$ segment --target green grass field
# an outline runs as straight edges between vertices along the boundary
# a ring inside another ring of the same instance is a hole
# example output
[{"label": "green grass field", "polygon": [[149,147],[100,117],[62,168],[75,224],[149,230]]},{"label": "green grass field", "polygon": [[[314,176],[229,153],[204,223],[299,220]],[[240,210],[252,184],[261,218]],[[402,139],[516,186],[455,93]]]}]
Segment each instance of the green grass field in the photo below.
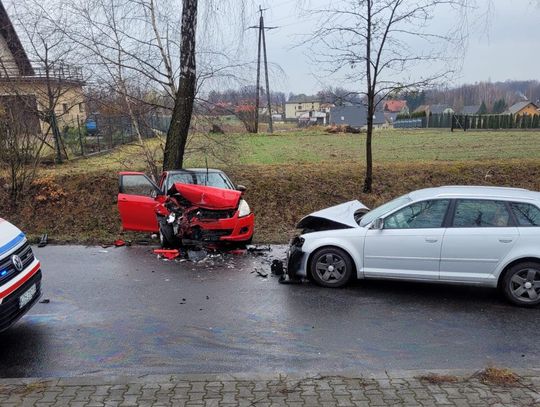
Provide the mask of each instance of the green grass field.
[{"label": "green grass field", "polygon": [[[320,129],[283,132],[272,135],[266,134],[251,135],[247,134],[205,135],[194,135],[189,142],[186,166],[204,166],[207,158],[209,166],[223,168],[233,165],[272,165],[347,162],[353,162],[361,164],[365,163],[365,134],[329,134]],[[374,161],[378,163],[434,162],[441,161],[472,161],[518,159],[540,159],[540,131],[508,131],[451,132],[447,130],[380,130],[375,133],[373,144]],[[51,170],[55,172],[84,172],[96,170],[113,170],[130,169],[141,170],[145,167],[140,148],[133,146],[124,146],[106,155],[71,162]],[[154,149],[160,149],[160,141],[152,140],[149,145]]]},{"label": "green grass field", "polygon": [[[457,132],[430,130],[401,131],[397,130],[380,130],[375,133],[373,147],[375,159],[381,162],[433,161],[438,160],[449,161],[519,158],[540,158],[540,132]],[[323,132],[299,132],[282,135],[253,135],[235,136],[241,152],[240,162],[247,164],[276,164],[344,161],[364,162],[365,134],[327,134]]]}]

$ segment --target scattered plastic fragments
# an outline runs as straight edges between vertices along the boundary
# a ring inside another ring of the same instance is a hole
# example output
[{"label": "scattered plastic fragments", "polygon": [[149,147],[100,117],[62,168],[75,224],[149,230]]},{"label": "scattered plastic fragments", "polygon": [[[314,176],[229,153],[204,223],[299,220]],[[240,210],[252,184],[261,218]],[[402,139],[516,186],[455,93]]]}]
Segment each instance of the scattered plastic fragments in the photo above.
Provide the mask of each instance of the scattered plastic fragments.
[{"label": "scattered plastic fragments", "polygon": [[277,276],[283,276],[284,274],[284,265],[282,261],[278,260],[273,260],[271,266],[271,273]]},{"label": "scattered plastic fragments", "polygon": [[120,239],[116,239],[118,240],[115,240],[113,244],[114,244],[115,247],[119,247],[126,246],[127,244],[124,240]]},{"label": "scattered plastic fragments", "polygon": [[172,250],[166,249],[155,249],[153,252],[158,255],[163,257],[169,260],[171,260],[175,259],[180,256],[180,251],[176,249],[170,249]]},{"label": "scattered plastic fragments", "polygon": [[205,259],[208,255],[207,251],[203,250],[188,250],[187,253],[187,258],[191,261],[195,262],[199,262]]},{"label": "scattered plastic fragments", "polygon": [[48,243],[48,234],[46,233],[42,235],[38,244],[39,249],[40,248],[45,247]]}]

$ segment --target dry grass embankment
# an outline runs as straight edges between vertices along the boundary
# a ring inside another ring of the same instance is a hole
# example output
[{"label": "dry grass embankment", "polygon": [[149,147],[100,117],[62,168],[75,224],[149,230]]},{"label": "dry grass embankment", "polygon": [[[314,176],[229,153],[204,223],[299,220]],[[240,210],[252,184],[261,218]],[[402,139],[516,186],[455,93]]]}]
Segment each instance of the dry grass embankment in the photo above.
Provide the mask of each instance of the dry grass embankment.
[{"label": "dry grass embankment", "polygon": [[[294,225],[302,216],[315,210],[356,198],[368,206],[373,207],[391,198],[415,189],[446,184],[478,184],[521,187],[540,190],[540,160],[514,160],[442,162],[390,163],[375,166],[374,194],[365,195],[361,193],[363,166],[349,162],[337,163],[333,162],[279,165],[248,165],[226,169],[235,182],[245,184],[248,188],[246,197],[257,217],[255,240],[259,242],[285,242],[294,231]],[[31,236],[47,233],[54,242],[102,243],[111,241],[120,235],[120,223],[116,207],[117,181],[116,172],[107,169],[84,172],[76,171],[71,173],[62,171],[55,175],[50,172],[36,183],[18,211],[10,213],[5,199],[0,198],[0,214],[17,224]]]}]

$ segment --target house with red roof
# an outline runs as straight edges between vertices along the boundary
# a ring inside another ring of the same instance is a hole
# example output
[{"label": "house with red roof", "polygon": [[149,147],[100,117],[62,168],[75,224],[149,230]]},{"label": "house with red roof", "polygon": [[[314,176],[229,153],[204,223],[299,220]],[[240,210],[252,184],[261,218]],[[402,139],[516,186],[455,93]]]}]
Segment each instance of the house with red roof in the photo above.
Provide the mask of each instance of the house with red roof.
[{"label": "house with red roof", "polygon": [[407,105],[407,101],[403,100],[393,99],[391,99],[384,102],[383,108],[385,112],[392,113],[405,114],[409,114],[409,109]]}]

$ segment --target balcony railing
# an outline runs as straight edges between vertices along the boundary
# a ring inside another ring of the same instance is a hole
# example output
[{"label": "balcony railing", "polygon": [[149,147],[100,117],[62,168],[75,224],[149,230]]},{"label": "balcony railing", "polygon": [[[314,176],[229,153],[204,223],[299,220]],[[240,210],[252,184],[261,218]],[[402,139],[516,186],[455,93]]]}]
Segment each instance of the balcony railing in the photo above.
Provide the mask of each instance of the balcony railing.
[{"label": "balcony railing", "polygon": [[84,82],[83,70],[81,66],[72,65],[58,62],[46,64],[39,62],[32,62],[32,72],[29,71],[21,72],[18,67],[15,61],[0,60],[0,78],[4,80],[8,79],[47,79],[61,81]]}]

